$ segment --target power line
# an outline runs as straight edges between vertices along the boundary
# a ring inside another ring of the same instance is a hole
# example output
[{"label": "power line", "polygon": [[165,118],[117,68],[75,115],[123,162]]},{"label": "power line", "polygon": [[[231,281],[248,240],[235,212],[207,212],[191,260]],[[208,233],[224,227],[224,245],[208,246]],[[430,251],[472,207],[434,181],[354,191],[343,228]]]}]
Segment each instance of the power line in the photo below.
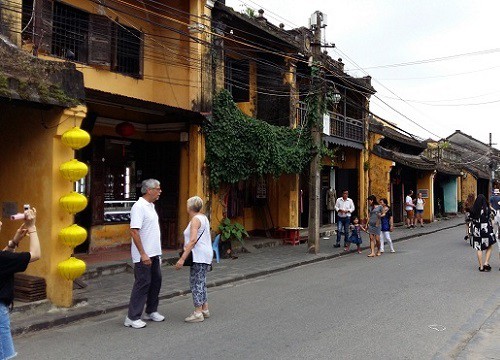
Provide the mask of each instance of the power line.
[{"label": "power line", "polygon": [[452,55],[434,58],[413,61],[400,63],[385,65],[372,66],[363,68],[366,70],[386,68],[400,67],[405,66],[419,65],[424,64],[441,61],[445,61],[463,57],[475,56],[482,55],[486,55],[494,53],[500,52],[500,48],[493,48],[495,49],[490,49],[473,52]]}]

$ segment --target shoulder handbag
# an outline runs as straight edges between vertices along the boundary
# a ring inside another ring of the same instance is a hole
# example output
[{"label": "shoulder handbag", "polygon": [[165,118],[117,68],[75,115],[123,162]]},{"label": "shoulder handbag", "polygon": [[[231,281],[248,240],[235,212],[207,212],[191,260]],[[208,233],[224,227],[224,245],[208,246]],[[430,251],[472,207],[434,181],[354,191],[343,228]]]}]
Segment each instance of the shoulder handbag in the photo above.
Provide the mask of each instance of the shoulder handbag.
[{"label": "shoulder handbag", "polygon": [[[192,249],[189,254],[186,258],[184,262],[183,266],[192,266],[193,264],[193,258]],[[205,230],[205,228],[199,236],[195,243],[196,246],[196,244],[203,234]],[[182,257],[184,250],[179,252],[179,257]],[[194,250],[194,245],[193,248]]]}]

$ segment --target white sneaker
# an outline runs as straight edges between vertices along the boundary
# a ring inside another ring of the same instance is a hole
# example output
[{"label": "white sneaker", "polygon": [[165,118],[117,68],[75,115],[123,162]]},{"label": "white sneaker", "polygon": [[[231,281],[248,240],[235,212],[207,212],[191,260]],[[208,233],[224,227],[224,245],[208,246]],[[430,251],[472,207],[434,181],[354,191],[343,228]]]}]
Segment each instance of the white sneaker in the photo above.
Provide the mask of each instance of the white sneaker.
[{"label": "white sneaker", "polygon": [[198,322],[203,322],[204,320],[203,312],[202,314],[201,312],[199,313],[193,312],[191,315],[186,318],[185,317],[185,322],[193,323]]},{"label": "white sneaker", "polygon": [[202,310],[202,314],[204,318],[209,318],[210,316],[210,311],[208,310]]},{"label": "white sneaker", "polygon": [[395,253],[396,251],[395,250],[391,250],[391,253]]},{"label": "white sneaker", "polygon": [[165,320],[165,316],[162,315],[157,312],[153,312],[149,314],[145,313],[143,317],[144,320],[150,320],[156,322],[160,322]]},{"label": "white sneaker", "polygon": [[143,321],[140,319],[134,320],[134,321],[128,318],[128,316],[127,316],[124,323],[124,326],[129,327],[131,327],[137,329],[146,327],[147,324]]}]

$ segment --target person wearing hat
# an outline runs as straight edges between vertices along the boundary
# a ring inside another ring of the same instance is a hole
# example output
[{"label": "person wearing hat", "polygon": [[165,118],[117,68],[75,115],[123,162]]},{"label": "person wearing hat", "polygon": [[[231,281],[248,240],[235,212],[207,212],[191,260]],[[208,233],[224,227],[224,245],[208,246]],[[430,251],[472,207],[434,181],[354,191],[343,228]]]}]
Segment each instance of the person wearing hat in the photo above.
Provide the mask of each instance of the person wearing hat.
[{"label": "person wearing hat", "polygon": [[[500,221],[500,189],[496,188],[493,190],[493,194],[490,198],[490,204],[491,208],[495,211],[495,215],[493,224],[494,228],[494,232],[498,240],[499,235]],[[499,245],[499,259],[500,257],[500,243]]]}]

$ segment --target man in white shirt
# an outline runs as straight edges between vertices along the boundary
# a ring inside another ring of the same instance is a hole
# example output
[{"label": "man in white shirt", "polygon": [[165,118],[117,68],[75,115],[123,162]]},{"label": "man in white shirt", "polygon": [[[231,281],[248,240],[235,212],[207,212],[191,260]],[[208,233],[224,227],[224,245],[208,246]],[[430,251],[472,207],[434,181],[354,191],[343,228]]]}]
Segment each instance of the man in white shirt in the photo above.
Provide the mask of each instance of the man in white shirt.
[{"label": "man in white shirt", "polygon": [[161,269],[161,236],[158,216],[153,203],[157,201],[161,193],[160,182],[154,179],[149,179],[142,182],[141,191],[143,195],[133,206],[130,213],[131,217],[130,229],[132,238],[131,251],[132,259],[134,263],[134,272],[135,280],[130,299],[128,315],[125,320],[124,325],[128,327],[137,328],[142,328],[147,325],[141,318],[145,305],[146,309],[143,319],[160,322],[166,318],[157,312],[159,301],[159,294],[162,280]]},{"label": "man in white shirt", "polygon": [[348,190],[344,190],[342,193],[342,197],[338,198],[335,205],[335,209],[337,212],[337,231],[336,244],[333,246],[336,248],[340,247],[340,240],[342,232],[344,233],[344,248],[348,240],[348,234],[351,214],[354,212],[355,208],[353,201],[348,196]]},{"label": "man in white shirt", "polygon": [[405,199],[405,210],[407,214],[406,223],[407,223],[407,227],[408,229],[416,227],[414,225],[414,211],[415,205],[413,202],[413,192],[414,191],[410,190],[407,195]]}]

